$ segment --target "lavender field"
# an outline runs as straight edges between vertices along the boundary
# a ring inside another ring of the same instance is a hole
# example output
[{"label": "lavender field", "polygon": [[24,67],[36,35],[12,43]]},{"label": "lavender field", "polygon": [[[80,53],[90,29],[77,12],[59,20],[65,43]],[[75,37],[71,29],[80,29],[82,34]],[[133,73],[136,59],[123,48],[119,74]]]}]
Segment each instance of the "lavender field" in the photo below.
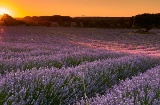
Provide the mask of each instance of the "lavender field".
[{"label": "lavender field", "polygon": [[72,28],[38,27],[17,26],[13,27],[0,27],[0,105],[160,105],[160,30],[156,29],[151,30],[148,34],[135,33],[135,29],[107,29],[85,28]]}]

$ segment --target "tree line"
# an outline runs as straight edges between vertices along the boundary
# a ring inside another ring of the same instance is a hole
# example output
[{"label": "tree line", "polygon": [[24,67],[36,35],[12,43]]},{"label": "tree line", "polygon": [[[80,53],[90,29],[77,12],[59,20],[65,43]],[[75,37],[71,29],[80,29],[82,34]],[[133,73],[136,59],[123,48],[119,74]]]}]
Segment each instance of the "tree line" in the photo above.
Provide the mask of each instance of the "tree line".
[{"label": "tree line", "polygon": [[[16,19],[24,22],[25,22],[26,25],[31,26],[55,26],[72,27],[70,26],[76,27],[93,28],[131,28],[133,22],[131,17],[75,17],[73,18],[69,16],[65,16],[55,15],[53,16],[35,16],[31,17],[29,16],[22,18],[18,18]],[[56,24],[57,22],[57,26]]]},{"label": "tree line", "polygon": [[7,26],[23,25],[30,26],[44,26],[51,27],[49,26],[60,27],[75,27],[94,28],[144,28],[146,32],[147,32],[153,28],[160,28],[160,13],[154,14],[148,14],[144,13],[146,14],[139,14],[135,16],[129,17],[77,17],[63,16],[58,15],[50,16],[28,16],[21,18],[14,18],[10,16],[7,14],[0,16],[0,25]]}]

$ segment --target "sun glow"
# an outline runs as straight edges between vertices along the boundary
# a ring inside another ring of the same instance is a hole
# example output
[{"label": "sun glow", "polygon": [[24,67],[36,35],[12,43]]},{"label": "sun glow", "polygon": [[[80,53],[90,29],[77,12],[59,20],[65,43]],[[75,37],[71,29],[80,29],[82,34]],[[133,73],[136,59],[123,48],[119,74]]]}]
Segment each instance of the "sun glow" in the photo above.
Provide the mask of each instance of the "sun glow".
[{"label": "sun glow", "polygon": [[0,15],[6,14],[11,15],[11,12],[8,10],[4,8],[0,8]]}]

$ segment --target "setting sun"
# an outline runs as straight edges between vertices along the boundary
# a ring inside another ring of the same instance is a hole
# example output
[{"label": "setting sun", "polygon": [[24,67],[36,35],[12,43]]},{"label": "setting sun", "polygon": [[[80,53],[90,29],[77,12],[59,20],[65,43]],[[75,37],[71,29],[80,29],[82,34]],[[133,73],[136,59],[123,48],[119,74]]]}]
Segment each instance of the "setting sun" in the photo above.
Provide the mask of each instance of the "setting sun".
[{"label": "setting sun", "polygon": [[0,15],[6,14],[11,15],[11,12],[8,10],[4,8],[0,8]]}]

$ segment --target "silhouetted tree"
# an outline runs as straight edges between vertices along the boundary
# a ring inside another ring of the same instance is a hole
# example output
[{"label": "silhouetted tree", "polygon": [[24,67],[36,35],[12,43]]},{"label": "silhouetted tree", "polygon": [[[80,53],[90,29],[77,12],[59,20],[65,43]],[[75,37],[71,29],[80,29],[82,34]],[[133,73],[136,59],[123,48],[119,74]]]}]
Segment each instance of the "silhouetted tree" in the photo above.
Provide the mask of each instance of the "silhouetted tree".
[{"label": "silhouetted tree", "polygon": [[11,26],[18,25],[18,21],[9,15],[7,14],[3,14],[0,19],[1,23],[1,25],[7,26]]},{"label": "silhouetted tree", "polygon": [[134,25],[139,28],[145,28],[146,29],[145,32],[147,32],[153,28],[153,27],[157,27],[160,23],[160,14],[139,14],[141,15],[136,15],[134,19]]}]

